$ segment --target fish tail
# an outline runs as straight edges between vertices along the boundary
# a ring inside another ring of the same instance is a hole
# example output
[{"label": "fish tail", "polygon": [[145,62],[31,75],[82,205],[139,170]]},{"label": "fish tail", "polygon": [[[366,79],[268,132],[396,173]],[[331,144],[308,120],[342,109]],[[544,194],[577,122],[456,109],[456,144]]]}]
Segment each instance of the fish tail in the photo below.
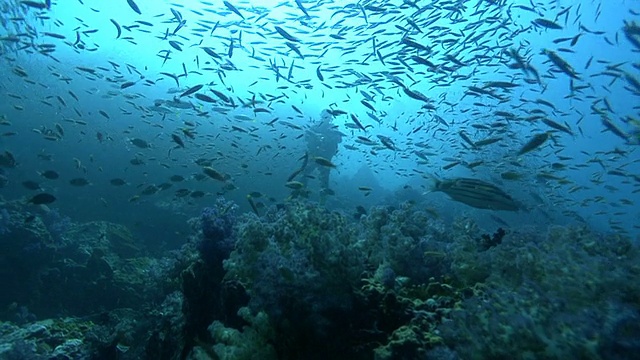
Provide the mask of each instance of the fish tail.
[{"label": "fish tail", "polygon": [[432,174],[427,174],[427,176],[425,176],[425,180],[426,178],[428,182],[427,184],[428,190],[423,193],[423,195],[429,194],[429,193],[433,192],[438,191],[439,188],[442,181]]}]

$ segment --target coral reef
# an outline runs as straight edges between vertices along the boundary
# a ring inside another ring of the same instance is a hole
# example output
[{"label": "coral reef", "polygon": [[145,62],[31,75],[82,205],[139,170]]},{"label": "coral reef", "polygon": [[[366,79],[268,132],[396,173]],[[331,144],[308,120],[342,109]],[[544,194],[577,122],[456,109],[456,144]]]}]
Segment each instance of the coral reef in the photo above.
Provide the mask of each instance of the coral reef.
[{"label": "coral reef", "polygon": [[499,229],[491,235],[470,218],[460,218],[447,225],[433,213],[408,202],[394,207],[375,207],[354,217],[299,199],[265,209],[264,215],[236,214],[236,205],[221,198],[190,222],[193,232],[182,248],[157,259],[145,255],[134,235],[122,226],[102,222],[72,223],[57,214],[52,219],[67,226],[60,234],[44,220],[47,213],[27,210],[19,204],[4,204],[1,213],[4,230],[0,243],[0,270],[6,283],[0,297],[2,308],[0,327],[0,358],[41,359],[45,358],[194,359],[453,359],[542,358],[633,359],[640,350],[640,284],[632,280],[640,275],[640,255],[637,244],[622,236],[597,234],[584,227],[551,227],[547,229]]},{"label": "coral reef", "polygon": [[233,248],[235,241],[233,231],[233,227],[236,221],[236,214],[237,206],[233,202],[229,202],[220,196],[214,206],[205,208],[202,212],[200,220],[200,225],[202,233],[202,237],[198,244],[198,249],[203,260],[210,264],[219,264],[228,257]]},{"label": "coral reef", "polygon": [[236,249],[225,263],[226,278],[237,280],[250,290],[251,304],[254,309],[263,309],[273,317],[282,313],[281,306],[287,302],[285,298],[303,303],[312,302],[320,311],[322,306],[349,306],[344,302],[351,292],[351,284],[356,283],[364,269],[364,259],[360,256],[363,250],[342,216],[319,207],[296,202],[288,205],[285,209],[269,214],[271,221],[263,221],[252,217],[246,220],[239,229]]},{"label": "coral reef", "polygon": [[218,357],[223,360],[252,359],[268,360],[277,358],[275,350],[271,344],[275,339],[272,326],[267,315],[263,312],[254,315],[248,307],[239,308],[238,315],[244,319],[249,325],[243,327],[242,331],[232,328],[226,327],[221,321],[214,321],[209,328],[212,337],[216,344],[212,347]]},{"label": "coral reef", "polygon": [[[415,282],[423,282],[432,277],[438,277],[440,273],[439,254],[442,249],[434,249],[434,241],[438,238],[442,243],[449,241],[442,224],[433,214],[418,208],[412,202],[405,202],[397,208],[375,207],[369,211],[369,215],[361,219],[360,225],[363,236],[364,249],[368,255],[368,262],[376,267],[384,262],[397,276],[410,278]],[[424,265],[425,256],[437,260],[432,263]]]},{"label": "coral reef", "polygon": [[345,349],[331,348],[338,343],[330,340],[343,324],[340,320],[353,310],[353,285],[358,283],[365,264],[364,250],[353,230],[348,226],[344,216],[309,203],[291,202],[281,209],[271,208],[262,219],[248,215],[239,227],[236,248],[225,262],[225,279],[237,281],[246,289],[250,299],[249,307],[257,313],[263,311],[268,315],[278,336],[276,351],[283,354],[285,345],[290,353],[296,356],[318,356],[329,353],[339,353]]},{"label": "coral reef", "polygon": [[[148,313],[156,302],[161,303],[167,294],[178,291],[181,255],[169,253],[166,258],[154,259],[146,256],[129,230],[120,225],[103,222],[74,223],[54,210],[30,207],[20,202],[9,202],[2,205],[9,215],[5,219],[8,230],[0,239],[0,273],[3,279],[3,290],[0,294],[0,344],[0,358],[43,359],[60,358],[114,358],[132,344],[140,344],[156,324]],[[125,351],[129,354],[120,358],[139,358],[144,351],[143,347]]]},{"label": "coral reef", "polygon": [[[470,218],[459,219],[448,228],[433,215],[407,203],[397,208],[374,208],[354,223],[349,216],[328,211],[309,203],[292,202],[279,209],[271,209],[261,220],[253,216],[240,220],[236,248],[225,263],[226,278],[239,281],[250,296],[249,306],[253,313],[265,313],[272,327],[268,339],[252,340],[254,344],[271,343],[280,358],[315,357],[396,359],[425,357],[490,359],[523,354],[521,358],[534,357],[559,358],[577,354],[586,358],[605,358],[609,352],[631,354],[637,347],[630,334],[638,335],[636,327],[628,325],[638,316],[634,296],[640,295],[640,286],[626,281],[625,272],[638,273],[638,250],[629,240],[618,236],[603,237],[579,228],[550,228],[549,233],[500,229],[492,236],[484,235]],[[252,338],[264,332],[249,330],[249,323],[232,333],[242,339],[246,332]],[[313,350],[306,354],[295,345]],[[349,349],[342,348],[336,343],[351,344]],[[313,348],[312,344],[322,344],[322,349]]]},{"label": "coral reef", "polygon": [[459,258],[463,262],[476,264],[474,271],[457,266],[452,269],[462,283],[469,283],[464,277],[478,278],[477,273],[483,273],[484,281],[474,286],[475,295],[462,302],[442,328],[444,338],[463,358],[498,358],[520,353],[522,357],[553,358],[579,357],[584,358],[607,358],[605,344],[612,339],[600,330],[620,321],[638,316],[637,297],[630,296],[640,294],[640,286],[625,280],[631,273],[639,273],[637,248],[628,240],[615,236],[600,237],[581,228],[552,227],[547,235],[513,232],[498,246],[477,254],[469,253]]}]

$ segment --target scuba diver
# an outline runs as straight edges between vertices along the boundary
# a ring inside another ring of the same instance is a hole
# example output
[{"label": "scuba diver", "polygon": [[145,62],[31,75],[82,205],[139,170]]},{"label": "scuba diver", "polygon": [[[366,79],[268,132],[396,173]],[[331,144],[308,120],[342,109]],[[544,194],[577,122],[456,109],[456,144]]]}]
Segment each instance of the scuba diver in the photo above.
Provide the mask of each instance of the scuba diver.
[{"label": "scuba diver", "polygon": [[304,175],[302,181],[306,186],[308,179],[313,178],[314,173],[316,173],[321,187],[320,194],[320,202],[324,203],[327,195],[332,194],[332,192],[329,188],[329,176],[331,167],[323,165],[319,162],[311,159],[320,157],[330,162],[333,156],[337,153],[339,144],[342,140],[343,134],[332,125],[333,115],[326,109],[321,112],[319,123],[306,132],[305,137],[307,144],[307,154],[310,159],[304,168]]}]

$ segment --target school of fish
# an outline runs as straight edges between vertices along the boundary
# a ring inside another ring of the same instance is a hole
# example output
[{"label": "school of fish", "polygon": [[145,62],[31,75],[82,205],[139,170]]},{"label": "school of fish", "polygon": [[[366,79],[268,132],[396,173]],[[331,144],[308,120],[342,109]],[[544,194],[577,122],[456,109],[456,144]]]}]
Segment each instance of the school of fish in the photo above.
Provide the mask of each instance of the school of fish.
[{"label": "school of fish", "polygon": [[[97,4],[84,0],[32,1],[6,0],[0,4],[0,39],[3,140],[0,150],[1,176],[33,192],[26,200],[36,205],[64,201],[53,189],[63,186],[82,188],[108,184],[112,188],[127,188],[126,201],[137,202],[172,191],[172,198],[193,201],[210,195],[239,193],[257,214],[274,197],[259,188],[261,182],[276,183],[285,191],[300,191],[302,170],[308,159],[335,172],[355,161],[398,178],[422,178],[426,191],[446,193],[452,200],[480,209],[541,212],[550,219],[560,214],[584,221],[576,209],[603,205],[592,216],[606,216],[610,229],[624,233],[640,230],[640,225],[624,226],[621,217],[636,214],[640,180],[638,146],[640,136],[640,5],[596,0],[586,2],[479,0],[387,0],[367,1],[285,0],[263,7],[259,1],[194,1],[194,8],[179,2],[118,0]],[[304,135],[322,109],[327,109],[344,137],[338,157],[304,157]],[[607,11],[621,17],[614,31],[601,30],[607,21],[600,18]],[[37,172],[17,178],[14,170],[35,162]],[[575,147],[577,141],[598,143],[597,150]],[[120,16],[104,16],[108,6],[118,6]],[[369,183],[352,186],[369,195]],[[62,10],[84,16],[57,16]],[[98,202],[107,205],[111,200],[100,196]],[[612,197],[599,194],[604,188]]]}]

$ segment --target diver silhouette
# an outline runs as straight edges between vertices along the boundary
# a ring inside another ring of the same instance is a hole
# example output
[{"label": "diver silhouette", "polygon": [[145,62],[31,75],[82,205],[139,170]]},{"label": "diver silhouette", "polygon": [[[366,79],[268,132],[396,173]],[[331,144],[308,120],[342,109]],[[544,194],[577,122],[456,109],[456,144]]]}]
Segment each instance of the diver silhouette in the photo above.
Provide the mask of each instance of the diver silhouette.
[{"label": "diver silhouette", "polygon": [[309,180],[317,173],[317,178],[320,185],[320,202],[324,204],[327,194],[331,193],[329,186],[329,178],[331,167],[321,165],[318,162],[311,160],[317,157],[320,157],[330,161],[336,154],[338,150],[338,145],[341,143],[343,135],[333,124],[333,115],[326,109],[321,112],[319,122],[305,133],[305,137],[307,144],[307,152],[310,160],[304,170],[304,175],[302,181],[306,186]]}]

